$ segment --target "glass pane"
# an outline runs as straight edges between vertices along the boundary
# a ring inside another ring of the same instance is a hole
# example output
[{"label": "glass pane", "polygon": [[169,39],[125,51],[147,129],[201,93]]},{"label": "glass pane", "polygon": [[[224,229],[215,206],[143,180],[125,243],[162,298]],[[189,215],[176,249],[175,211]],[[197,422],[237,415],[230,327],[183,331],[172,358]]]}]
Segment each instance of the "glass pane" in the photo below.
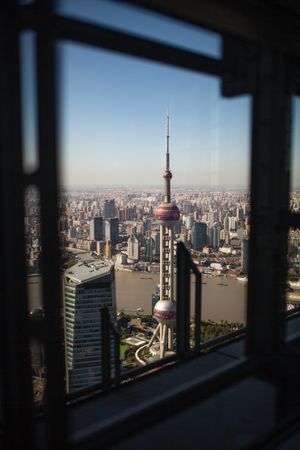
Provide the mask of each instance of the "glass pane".
[{"label": "glass pane", "polygon": [[[202,321],[207,330],[205,338],[212,338],[236,329],[245,323],[250,202],[248,189],[249,155],[249,99],[225,100],[219,96],[219,81],[214,78],[64,42],[59,48],[62,63],[61,82],[61,169],[60,232],[65,254],[69,256],[69,266],[65,272],[65,309],[69,375],[74,374],[76,354],[74,342],[80,334],[80,356],[87,362],[90,375],[101,363],[101,352],[93,344],[86,350],[85,343],[100,331],[99,313],[104,304],[108,307],[112,323],[116,317],[121,340],[120,352],[122,372],[173,354],[176,347],[175,314],[172,301],[158,305],[160,299],[176,300],[176,241],[183,241],[202,275]],[[107,279],[107,302],[95,290],[93,327],[80,321],[86,305],[81,303],[81,293],[92,280],[101,279],[105,272]],[[171,200],[178,208],[173,226],[159,219],[160,204],[165,203],[164,182],[167,141],[169,140],[171,180]],[[90,379],[91,384],[102,381],[102,373],[95,370],[95,377]],[[166,122],[167,110],[169,115],[169,131],[167,140]],[[87,387],[85,383],[72,386],[76,389]],[[103,275],[96,267],[103,264]],[[171,310],[159,309],[167,305]],[[83,365],[78,368],[82,374]]]},{"label": "glass pane", "polygon": [[[288,316],[291,318],[297,314],[297,310],[300,305],[300,230],[297,228],[290,228],[288,232],[287,266],[286,299],[286,308]],[[299,214],[300,210],[300,137],[298,124],[300,120],[300,97],[292,96],[292,129],[291,152],[290,177],[290,210],[292,213]],[[293,320],[287,320],[287,328],[286,339],[289,340],[289,336],[293,334],[297,329],[297,323]]]},{"label": "glass pane", "polygon": [[37,87],[36,80],[35,53],[36,37],[35,32],[27,31],[20,34],[20,54],[22,98],[22,122],[23,144],[23,167],[25,172],[28,173],[34,172],[38,168],[39,160],[37,148],[37,114],[36,91]]},{"label": "glass pane", "polygon": [[160,14],[144,10],[135,6],[109,0],[60,0],[57,4],[57,12],[66,16],[99,24],[113,28],[117,30],[134,34],[139,36],[148,38],[174,46],[205,54],[214,58],[221,58],[221,39],[219,35],[175,19],[167,18]]},{"label": "glass pane", "polygon": [[42,334],[44,317],[44,313],[42,295],[42,277],[40,272],[41,266],[41,254],[42,250],[41,239],[40,201],[39,190],[34,186],[29,186],[25,192],[25,245],[27,272],[28,309],[29,313],[29,321],[32,332],[32,336],[30,344],[33,384],[33,392],[35,405],[43,402],[45,393],[45,374],[46,370],[45,366],[44,347],[42,340]]},{"label": "glass pane", "polygon": [[291,198],[291,209],[295,212],[299,212],[300,206],[299,202],[300,190],[300,134],[298,125],[300,120],[300,98],[294,96],[292,105],[293,107],[293,120],[292,135],[291,158],[291,180],[290,184]]},{"label": "glass pane", "polygon": [[290,229],[288,235],[288,281],[286,291],[287,306],[287,310],[291,310],[296,306],[300,306],[300,231],[297,227],[296,229]]},{"label": "glass pane", "polygon": [[[290,228],[288,234],[288,248],[287,261],[288,267],[287,280],[285,288],[286,294],[286,309],[288,317],[291,319],[300,313],[298,310],[300,306],[300,228]],[[287,323],[286,338],[288,342],[291,335],[298,331],[298,325],[297,321],[293,320],[288,320]]]}]

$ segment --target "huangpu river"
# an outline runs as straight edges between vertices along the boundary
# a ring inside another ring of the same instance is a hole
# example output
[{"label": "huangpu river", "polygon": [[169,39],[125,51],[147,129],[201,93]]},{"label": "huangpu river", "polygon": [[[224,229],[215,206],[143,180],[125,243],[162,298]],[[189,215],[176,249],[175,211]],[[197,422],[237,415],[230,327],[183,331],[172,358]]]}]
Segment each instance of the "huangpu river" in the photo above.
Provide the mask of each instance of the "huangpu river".
[{"label": "huangpu river", "polygon": [[[232,278],[222,277],[213,277],[204,275],[202,279],[202,320],[209,320],[219,321],[224,320],[245,323],[246,311],[246,299],[247,283]],[[143,308],[142,314],[151,314],[152,310],[152,294],[156,292],[156,287],[159,282],[159,274],[155,274],[136,272],[116,271],[116,292],[117,310],[133,310],[137,308]],[[29,308],[31,310],[41,305],[41,284],[39,275],[29,275],[28,280]],[[194,289],[194,285],[192,282],[191,297],[193,299]],[[190,315],[193,316],[193,310]]]},{"label": "huangpu river", "polygon": [[[202,320],[212,320],[217,321],[224,320],[245,323],[246,319],[246,303],[247,283],[232,278],[222,277],[206,277],[205,274],[202,278]],[[152,294],[155,293],[156,287],[159,282],[159,274],[147,274],[136,272],[132,272],[116,271],[116,284],[117,306],[118,310],[129,308],[143,308],[145,314],[151,314],[152,310]],[[191,292],[191,300],[194,295],[194,284],[192,281]]]}]

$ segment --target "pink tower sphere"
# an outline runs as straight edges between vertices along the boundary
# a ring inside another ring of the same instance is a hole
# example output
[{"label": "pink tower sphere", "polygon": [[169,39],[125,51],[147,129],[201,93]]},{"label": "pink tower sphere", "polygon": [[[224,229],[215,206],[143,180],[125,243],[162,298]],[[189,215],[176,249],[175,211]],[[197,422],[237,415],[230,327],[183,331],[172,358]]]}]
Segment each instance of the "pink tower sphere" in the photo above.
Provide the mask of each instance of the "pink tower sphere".
[{"label": "pink tower sphere", "polygon": [[160,205],[156,211],[156,219],[162,222],[174,222],[178,221],[180,217],[180,213],[178,208],[175,204],[165,202]]},{"label": "pink tower sphere", "polygon": [[166,300],[160,300],[155,304],[154,309],[154,316],[158,322],[166,324],[171,324],[175,322],[176,318],[176,304],[174,301]]}]

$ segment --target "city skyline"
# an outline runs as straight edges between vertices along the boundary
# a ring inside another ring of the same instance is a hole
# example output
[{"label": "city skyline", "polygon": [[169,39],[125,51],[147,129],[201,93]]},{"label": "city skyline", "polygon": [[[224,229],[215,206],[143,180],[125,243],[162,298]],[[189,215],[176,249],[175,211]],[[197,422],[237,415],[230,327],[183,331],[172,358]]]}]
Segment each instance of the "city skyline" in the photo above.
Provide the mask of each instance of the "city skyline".
[{"label": "city skyline", "polygon": [[[159,169],[164,160],[164,123],[166,111],[170,110],[171,122],[173,165],[177,175],[176,186],[194,185],[211,189],[234,188],[249,188],[250,161],[251,105],[250,95],[228,100],[221,96],[221,80],[198,73],[119,54],[62,41],[55,46],[61,62],[58,80],[59,102],[59,144],[60,184],[67,187],[92,185],[99,186],[133,185],[140,186],[160,186]],[[137,8],[130,8],[108,1],[86,2],[78,0],[59,2],[58,11],[70,16],[103,24],[119,30],[124,30],[157,40],[219,58],[221,54],[222,38],[217,34],[153,14],[144,14]],[[36,153],[37,144],[36,105],[34,54],[35,38],[33,32],[23,32],[21,39],[21,54],[24,130],[24,165],[27,172],[33,171],[38,164]],[[300,154],[299,150],[300,134],[295,125],[292,136],[292,151],[291,190],[300,188]],[[300,115],[300,101],[295,97],[293,108],[294,121],[298,122]]]},{"label": "city skyline", "polygon": [[[249,108],[245,107],[246,99],[230,101],[221,100],[218,95],[218,81],[204,76],[156,64],[79,48],[68,45],[62,50],[64,65],[62,72],[63,95],[62,106],[62,170],[61,179],[64,185],[94,183],[115,185],[132,183],[160,185],[159,172],[164,157],[165,121],[166,110],[170,108],[171,122],[173,165],[176,171],[178,185],[201,183],[210,187],[231,184],[247,186],[249,167],[247,159],[249,154],[247,120],[243,120],[249,112]],[[97,94],[97,76],[93,79],[81,69],[80,79],[73,79],[80,61],[84,61],[83,67],[92,67],[102,80],[106,94],[103,100],[103,92]],[[234,106],[238,130],[230,130],[228,110],[229,103]],[[80,99],[77,94],[83,89],[84,93]],[[104,69],[106,75],[98,73]],[[83,86],[89,86],[88,92]]]},{"label": "city skyline", "polygon": [[[59,157],[61,169],[60,184],[67,186],[92,184],[113,185],[119,184],[160,185],[159,168],[163,165],[165,134],[165,115],[169,108],[171,118],[171,141],[174,171],[177,175],[176,185],[199,184],[211,187],[230,185],[247,187],[249,175],[249,144],[250,98],[225,99],[220,96],[221,87],[219,79],[198,73],[98,49],[94,49],[64,41],[56,45],[61,64],[58,81],[59,97]],[[99,2],[104,23],[119,29],[126,22],[133,32],[164,40],[171,44],[208,54],[215,58],[220,57],[221,39],[217,34],[165,19],[137,17],[133,14],[124,21],[121,8],[108,2]],[[35,42],[33,34],[24,33],[22,39],[22,63],[24,87],[23,109],[24,119],[25,167],[30,173],[36,164],[35,148],[36,144],[35,104],[33,55]],[[84,19],[99,21],[100,10],[92,1],[89,10],[81,1],[63,2],[62,8],[75,17],[85,14]]]}]

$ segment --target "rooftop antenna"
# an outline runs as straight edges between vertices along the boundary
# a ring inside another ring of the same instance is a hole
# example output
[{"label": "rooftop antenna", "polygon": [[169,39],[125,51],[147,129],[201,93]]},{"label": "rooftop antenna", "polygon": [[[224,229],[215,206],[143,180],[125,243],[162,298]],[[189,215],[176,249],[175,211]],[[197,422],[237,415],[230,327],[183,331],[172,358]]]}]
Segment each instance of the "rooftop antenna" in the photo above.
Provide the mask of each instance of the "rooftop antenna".
[{"label": "rooftop antenna", "polygon": [[166,170],[169,170],[169,136],[170,138],[169,133],[169,109],[167,112],[167,142],[166,163]]}]

